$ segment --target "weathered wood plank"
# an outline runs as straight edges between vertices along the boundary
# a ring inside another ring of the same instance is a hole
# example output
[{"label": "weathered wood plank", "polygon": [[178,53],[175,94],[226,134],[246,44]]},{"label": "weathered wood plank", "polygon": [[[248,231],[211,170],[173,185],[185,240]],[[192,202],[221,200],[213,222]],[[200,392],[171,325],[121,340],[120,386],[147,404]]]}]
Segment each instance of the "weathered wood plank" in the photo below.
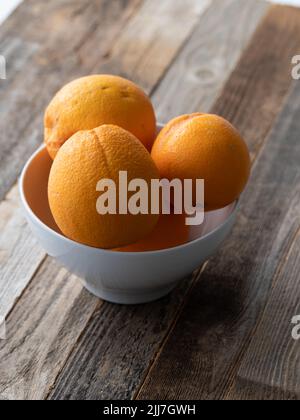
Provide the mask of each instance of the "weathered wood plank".
[{"label": "weathered wood plank", "polygon": [[27,225],[20,208],[17,188],[15,187],[0,205],[0,301],[0,317],[5,318],[35,273],[37,269],[45,257],[45,252],[38,246]]},{"label": "weathered wood plank", "polygon": [[[43,141],[43,111],[53,95],[62,85],[71,79],[90,73],[96,64],[99,66],[108,50],[142,0],[117,0],[113,2],[106,0],[100,0],[76,2],[54,0],[51,4],[48,14],[42,13],[41,18],[43,29],[37,24],[36,34],[22,38],[6,27],[0,29],[0,38],[8,54],[7,80],[1,81],[0,86],[0,112],[1,116],[0,125],[0,199],[3,199],[7,192],[14,183],[25,161],[35,149]],[[88,54],[83,55],[79,54],[88,39],[92,50],[98,51],[97,63],[93,62]],[[7,21],[16,28],[22,26],[24,13],[18,12],[14,13]],[[31,0],[32,13],[38,21],[41,5],[35,0]],[[28,19],[26,27],[32,28],[28,32],[33,30],[32,22]],[[40,31],[48,35],[46,40],[40,36]],[[27,2],[20,7],[23,12]]]},{"label": "weathered wood plank", "polygon": [[260,0],[223,0],[214,3],[206,12],[193,33],[192,37],[174,62],[153,96],[153,100],[159,122],[184,113],[199,111],[209,111],[223,86],[223,82],[234,68],[241,55],[241,51],[245,48],[258,23],[270,5]]},{"label": "weathered wood plank", "polygon": [[164,339],[182,303],[189,291],[191,285],[190,281],[183,281],[172,294],[161,300],[147,305],[125,306],[120,306],[104,303],[100,311],[94,314],[92,320],[84,331],[79,344],[65,366],[62,375],[58,378],[53,392],[49,395],[50,399],[66,400],[115,399],[131,399],[140,383],[147,368],[155,356],[160,344]]},{"label": "weathered wood plank", "polygon": [[276,280],[276,284],[267,306],[261,323],[242,361],[236,382],[227,398],[232,399],[286,400],[291,399],[300,400],[300,361],[299,342],[294,339],[291,334],[294,327],[291,322],[294,317],[300,315],[300,284],[299,280],[300,264],[300,237],[299,232],[289,252],[287,259]]},{"label": "weathered wood plank", "polygon": [[[1,37],[6,38],[12,36],[19,36],[22,40],[45,43],[54,35],[53,32],[60,30],[64,18],[68,18],[71,23],[72,17],[79,14],[81,10],[85,9],[88,5],[88,2],[84,0],[54,0],[42,3],[36,0],[26,0],[21,3],[7,20],[1,24]],[[29,22],[32,24],[24,24],[24,22]]]},{"label": "weathered wood plank", "polygon": [[38,272],[34,280],[27,289],[14,310],[13,316],[8,318],[7,325],[7,340],[0,341],[0,399],[6,399],[10,400],[19,399],[33,400],[46,398],[50,388],[53,384],[58,373],[62,368],[67,357],[93,313],[101,306],[101,301],[82,290],[82,286],[75,277],[69,275],[65,269],[58,268],[55,262],[48,260],[48,264],[42,267]]},{"label": "weathered wood plank", "polygon": [[[297,135],[299,131],[299,86],[290,99],[256,163],[249,187],[243,198],[237,224],[231,237],[219,254],[210,261],[190,295],[190,299],[173,331],[138,395],[142,399],[183,399],[187,398],[216,399],[224,397],[237,372],[239,361],[266,304],[277,268],[289,249],[290,243],[299,227],[299,210],[296,206],[300,197],[300,144]],[[216,106],[220,113],[230,117],[244,133],[253,133],[249,143],[253,149],[266,139],[262,134],[268,132],[280,107],[291,78],[287,63],[286,49],[290,55],[298,49],[295,40],[300,34],[300,11],[288,8],[273,7],[264,23],[258,30],[234,74],[237,86],[231,78]],[[250,88],[243,82],[245,73],[251,75],[251,69],[245,69],[243,62],[252,66],[252,77],[249,82]],[[261,82],[267,78],[264,66],[274,71],[267,74],[271,81]],[[291,29],[290,37],[285,38],[285,31]],[[279,53],[274,55],[268,52],[275,50]],[[274,101],[271,108],[270,97]],[[272,84],[273,92],[268,91]],[[256,111],[252,106],[256,102]],[[267,85],[267,92],[262,87]]]},{"label": "weathered wood plank", "polygon": [[[113,58],[109,60],[102,70],[120,74],[126,77],[130,77],[134,68],[135,81],[143,86],[146,91],[150,92],[156,85],[174,58],[177,54],[179,45],[181,46],[191,33],[200,16],[207,8],[211,4],[211,0],[204,0],[200,1],[190,0],[183,2],[179,0],[165,0],[161,2],[145,2],[127,30],[123,32],[118,42],[116,42],[111,52]],[[139,48],[141,44],[144,48]],[[122,61],[119,59],[122,55]],[[122,53],[126,50],[126,54]]]},{"label": "weathered wood plank", "polygon": [[272,6],[270,12],[260,24],[250,44],[232,74],[219,98],[212,108],[212,112],[222,115],[236,125],[247,140],[251,153],[253,157],[258,154],[276,117],[280,111],[283,96],[287,94],[292,81],[291,72],[291,58],[300,51],[297,39],[300,35],[299,27],[300,17],[300,9],[284,6]]}]

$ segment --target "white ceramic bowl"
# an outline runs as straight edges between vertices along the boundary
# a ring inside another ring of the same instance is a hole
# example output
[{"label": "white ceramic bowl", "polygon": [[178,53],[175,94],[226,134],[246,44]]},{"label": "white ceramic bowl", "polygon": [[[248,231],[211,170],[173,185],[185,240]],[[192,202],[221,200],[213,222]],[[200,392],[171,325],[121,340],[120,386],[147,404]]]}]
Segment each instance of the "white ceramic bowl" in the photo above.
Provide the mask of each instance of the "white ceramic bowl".
[{"label": "white ceramic bowl", "polygon": [[49,255],[55,258],[71,272],[77,274],[81,278],[84,285],[91,293],[103,299],[114,303],[125,304],[133,304],[149,302],[162,297],[170,292],[180,280],[190,274],[213,254],[230,232],[235,220],[237,209],[237,203],[217,211],[206,213],[204,225],[192,228],[190,232],[190,242],[176,247],[157,251],[137,252],[119,252],[94,248],[77,243],[63,236],[56,225],[50,212],[47,195],[47,186],[49,173],[52,161],[43,145],[29,159],[22,172],[19,183],[20,195],[26,218],[34,235]]}]

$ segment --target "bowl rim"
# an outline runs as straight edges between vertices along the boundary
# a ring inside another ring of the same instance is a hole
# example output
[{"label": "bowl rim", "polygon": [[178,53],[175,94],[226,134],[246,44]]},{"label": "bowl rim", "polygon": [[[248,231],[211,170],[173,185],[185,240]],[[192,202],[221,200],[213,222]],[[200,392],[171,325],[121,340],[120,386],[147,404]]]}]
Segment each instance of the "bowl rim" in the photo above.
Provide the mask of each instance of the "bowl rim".
[{"label": "bowl rim", "polygon": [[52,229],[41,220],[38,217],[31,208],[26,198],[24,188],[24,180],[28,169],[33,161],[42,151],[46,149],[46,145],[42,144],[29,158],[22,169],[18,182],[18,186],[21,202],[26,211],[34,221],[34,222],[38,224],[41,229],[52,235],[59,240],[61,240],[72,246],[80,247],[90,252],[99,253],[110,255],[125,255],[129,257],[133,256],[135,257],[143,255],[155,255],[169,254],[173,252],[182,250],[182,249],[191,247],[201,242],[206,240],[222,229],[234,219],[237,213],[239,206],[239,198],[233,203],[234,205],[230,214],[225,221],[214,229],[203,236],[183,244],[168,248],[158,250],[146,251],[123,252],[119,250],[115,250],[92,247],[72,240]]}]

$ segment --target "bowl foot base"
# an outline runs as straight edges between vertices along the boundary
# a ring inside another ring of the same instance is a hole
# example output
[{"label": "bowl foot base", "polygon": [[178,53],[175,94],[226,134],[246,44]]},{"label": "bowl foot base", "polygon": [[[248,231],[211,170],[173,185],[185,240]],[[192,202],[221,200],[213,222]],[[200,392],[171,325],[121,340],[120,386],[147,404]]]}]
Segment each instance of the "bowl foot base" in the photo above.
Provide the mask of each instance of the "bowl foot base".
[{"label": "bowl foot base", "polygon": [[147,290],[139,291],[135,290],[131,291],[125,290],[110,290],[99,287],[95,287],[89,283],[83,280],[82,282],[84,287],[92,294],[101,299],[107,301],[111,303],[127,305],[141,304],[150,302],[155,301],[167,295],[176,287],[177,283],[172,284],[164,287],[152,290]]}]

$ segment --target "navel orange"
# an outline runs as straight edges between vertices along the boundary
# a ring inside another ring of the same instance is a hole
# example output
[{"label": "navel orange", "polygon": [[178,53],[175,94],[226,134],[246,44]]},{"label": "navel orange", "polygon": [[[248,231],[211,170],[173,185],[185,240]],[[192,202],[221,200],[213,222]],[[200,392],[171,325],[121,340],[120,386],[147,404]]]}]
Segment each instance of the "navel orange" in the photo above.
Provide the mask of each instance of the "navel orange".
[{"label": "navel orange", "polygon": [[224,207],[235,201],[240,195],[245,187],[250,173],[250,158],[247,146],[240,134],[229,122],[220,116],[196,113],[189,115],[184,115],[170,121],[159,134],[153,146],[151,155],[160,173],[161,178],[173,179],[178,178],[182,180],[187,179],[205,179],[205,210],[211,210]]},{"label": "navel orange", "polygon": [[158,220],[159,215],[145,214],[100,214],[97,210],[97,200],[101,194],[96,189],[99,180],[108,179],[114,181],[117,188],[119,187],[119,171],[127,171],[128,182],[137,178],[145,180],[150,189],[151,179],[158,179],[158,171],[150,155],[137,138],[127,131],[117,126],[109,125],[103,125],[94,130],[78,132],[65,142],[59,151],[53,163],[50,173],[48,188],[49,203],[54,219],[64,235],[73,240],[93,247],[106,248],[114,248],[133,243],[147,235],[153,230]]},{"label": "navel orange", "polygon": [[45,141],[49,154],[53,159],[56,155],[58,150],[65,141],[78,131],[92,129],[104,124],[113,124],[121,127],[134,134],[149,151],[155,138],[156,128],[156,120],[154,111],[150,100],[142,90],[132,82],[120,77],[109,75],[92,75],[75,80],[63,87],[55,96],[46,109],[44,121],[45,129]]}]

